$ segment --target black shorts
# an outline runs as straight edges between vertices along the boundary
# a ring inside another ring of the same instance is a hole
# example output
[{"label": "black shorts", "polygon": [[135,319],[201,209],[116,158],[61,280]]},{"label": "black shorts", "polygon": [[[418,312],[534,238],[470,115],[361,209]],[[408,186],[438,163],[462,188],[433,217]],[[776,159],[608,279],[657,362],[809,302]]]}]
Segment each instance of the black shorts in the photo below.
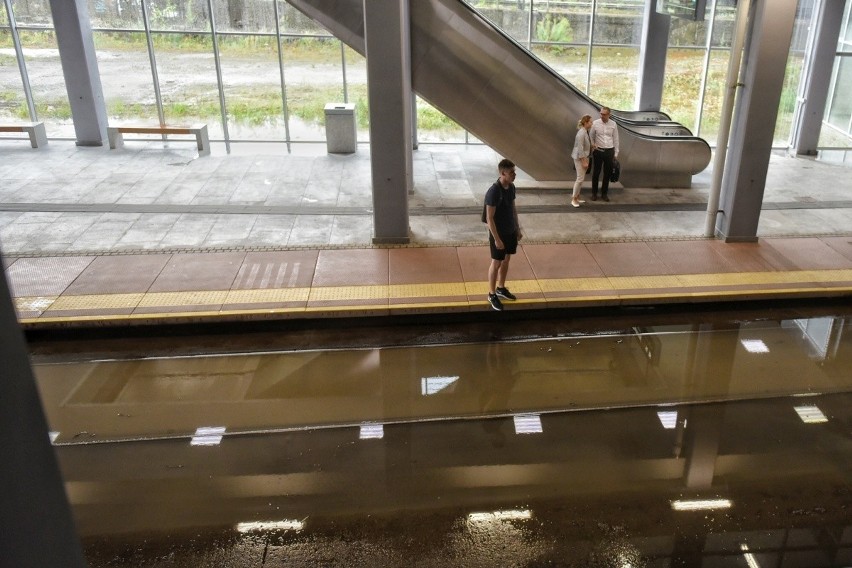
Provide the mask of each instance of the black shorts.
[{"label": "black shorts", "polygon": [[489,230],[489,242],[492,259],[501,261],[505,259],[506,255],[516,254],[518,242],[516,231],[508,235],[501,235],[501,239],[503,242],[505,248],[501,250],[496,248],[495,242],[493,236]]}]

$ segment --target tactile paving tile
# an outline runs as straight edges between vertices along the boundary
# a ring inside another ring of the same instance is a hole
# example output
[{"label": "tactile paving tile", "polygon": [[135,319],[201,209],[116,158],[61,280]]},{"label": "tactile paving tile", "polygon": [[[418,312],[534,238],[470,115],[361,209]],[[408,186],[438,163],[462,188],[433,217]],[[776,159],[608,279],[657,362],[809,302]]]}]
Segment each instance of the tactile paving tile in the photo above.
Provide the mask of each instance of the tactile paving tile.
[{"label": "tactile paving tile", "polygon": [[375,286],[357,286],[335,287],[326,287],[312,288],[310,291],[309,301],[313,302],[320,301],[362,300],[385,299],[388,297],[387,285],[377,285]]},{"label": "tactile paving tile", "polygon": [[639,276],[609,277],[613,289],[618,290],[647,289],[647,290],[671,288],[678,288],[682,287],[682,282],[675,276],[658,275],[654,276]]},{"label": "tactile paving tile", "polygon": [[189,291],[187,292],[177,292],[149,293],[145,294],[137,307],[142,308],[209,305],[223,304],[227,297],[228,291]]},{"label": "tactile paving tile", "polygon": [[467,292],[463,283],[426,283],[422,284],[389,285],[388,298],[425,298],[434,297],[467,296]]},{"label": "tactile paving tile", "polygon": [[16,309],[21,312],[41,312],[49,308],[57,298],[56,296],[35,296],[31,297],[25,297],[15,298],[14,301]]},{"label": "tactile paving tile", "polygon": [[299,302],[305,302],[309,299],[310,288],[284,288],[280,289],[237,290],[233,290],[228,293],[224,304],[249,304],[272,303]]},{"label": "tactile paving tile", "polygon": [[134,308],[138,305],[144,294],[140,293],[134,294],[107,294],[91,295],[61,296],[45,311],[70,310],[90,310],[121,309]]},{"label": "tactile paving tile", "polygon": [[852,280],[852,270],[841,269],[839,270],[785,271],[771,272],[749,272],[696,275],[682,275],[678,277],[685,286],[717,286],[777,284],[807,282],[821,282],[826,281],[835,282]]},{"label": "tactile paving tile", "polygon": [[94,257],[90,256],[73,257],[19,258],[8,270],[8,275],[13,295],[18,296],[45,296],[61,294],[74,279],[93,261]]},{"label": "tactile paving tile", "polygon": [[550,279],[538,281],[542,291],[546,293],[582,291],[599,291],[610,292],[614,289],[609,279],[605,278],[569,278],[567,279]]}]

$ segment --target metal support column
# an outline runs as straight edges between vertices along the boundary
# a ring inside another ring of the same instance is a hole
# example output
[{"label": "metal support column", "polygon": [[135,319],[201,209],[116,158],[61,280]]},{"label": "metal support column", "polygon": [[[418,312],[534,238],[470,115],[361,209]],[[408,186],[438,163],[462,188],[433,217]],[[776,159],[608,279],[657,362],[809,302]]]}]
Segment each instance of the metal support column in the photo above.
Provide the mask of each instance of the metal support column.
[{"label": "metal support column", "polygon": [[291,138],[289,124],[289,116],[284,63],[283,56],[281,30],[280,27],[280,19],[279,0],[274,0],[273,4],[275,21],[276,46],[279,69],[284,124],[285,130],[285,137],[288,155],[291,152]]},{"label": "metal support column", "polygon": [[50,6],[75,132],[77,146],[102,146],[107,138],[107,115],[86,0],[50,0]]},{"label": "metal support column", "polygon": [[370,111],[370,141],[374,219],[374,243],[406,243],[410,241],[409,228],[408,193],[413,184],[410,39],[410,21],[408,0],[364,0],[364,11],[369,105]]},{"label": "metal support column", "polygon": [[213,53],[215,65],[220,105],[220,111],[224,138],[226,149],[226,153],[230,155],[230,140],[227,117],[227,110],[224,87],[218,38],[215,15],[212,0],[207,0],[211,32]]},{"label": "metal support column", "polygon": [[635,108],[640,111],[659,111],[661,107],[668,43],[670,31],[670,16],[657,13],[656,8],[656,0],[646,0],[640,54],[639,80],[637,86]]},{"label": "metal support column", "polygon": [[845,5],[845,0],[819,0],[811,31],[811,40],[803,72],[803,83],[793,127],[791,149],[795,154],[806,155],[816,155],[828,95]]},{"label": "metal support column", "polygon": [[[53,448],[50,441],[47,424],[28,357],[26,345],[17,320],[6,277],[0,272],[0,361],[4,362],[0,386],[0,476],[0,486],[4,489],[0,502],[0,567],[41,568],[46,567],[85,568],[86,564]],[[0,257],[0,267],[5,265]]]},{"label": "metal support column", "polygon": [[796,14],[797,0],[773,0],[772,2],[760,1],[752,3],[742,69],[743,87],[736,103],[728,162],[721,185],[720,210],[716,220],[716,235],[728,241],[756,241],[758,226],[777,117]]},{"label": "metal support column", "polygon": [[38,122],[38,116],[35,106],[22,48],[12,7],[11,0],[5,0],[5,5],[9,24],[18,65],[23,85],[24,92],[29,115],[31,122]]}]

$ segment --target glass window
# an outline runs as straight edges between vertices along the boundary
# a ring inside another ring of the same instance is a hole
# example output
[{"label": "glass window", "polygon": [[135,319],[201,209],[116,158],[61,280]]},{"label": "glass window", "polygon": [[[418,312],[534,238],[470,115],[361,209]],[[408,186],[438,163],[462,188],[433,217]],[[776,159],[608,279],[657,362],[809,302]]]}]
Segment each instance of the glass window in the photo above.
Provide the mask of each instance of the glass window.
[{"label": "glass window", "polygon": [[[706,44],[707,31],[710,23],[705,19],[704,21],[694,21],[683,18],[672,17],[670,26],[669,45],[677,47],[693,46],[694,47],[704,47]],[[711,13],[708,9],[705,18]]]},{"label": "glass window", "polygon": [[850,133],[850,121],[852,121],[852,87],[852,57],[839,57],[836,68],[834,86],[831,98],[831,106],[828,113],[828,123],[843,132]]},{"label": "glass window", "polygon": [[792,127],[792,120],[796,110],[796,104],[804,62],[804,57],[808,39],[808,34],[813,14],[814,0],[800,0],[798,5],[787,63],[787,67],[780,100],[775,128],[774,144],[784,146],[788,145]]},{"label": "glass window", "polygon": [[712,144],[716,142],[719,130],[721,113],[725,95],[725,86],[730,55],[730,50],[711,50],[708,73],[704,96],[704,101],[702,107],[700,136]]},{"label": "glass window", "polygon": [[285,135],[280,74],[274,36],[244,36],[219,36],[220,59],[229,123],[228,127],[231,140],[286,140]]},{"label": "glass window", "polygon": [[282,34],[315,35],[329,36],[327,30],[317,23],[303,14],[284,0],[278,0],[280,21],[280,29]]},{"label": "glass window", "polygon": [[417,138],[420,143],[440,142],[465,143],[465,130],[454,121],[439,110],[421,98],[417,96]]},{"label": "glass window", "polygon": [[[53,23],[49,0],[12,0],[11,4],[15,19],[18,26],[45,26],[52,27]],[[8,26],[8,20],[4,20],[3,24]]]},{"label": "glass window", "polygon": [[[291,136],[293,141],[325,141],[324,124],[324,108],[327,103],[344,102],[343,75],[340,42],[330,37],[317,38],[313,37],[299,38],[289,37],[282,41]],[[364,112],[366,109],[366,96],[364,96]]]},{"label": "glass window", "polygon": [[600,104],[618,110],[632,110],[635,105],[635,96],[638,78],[639,54],[639,47],[594,47],[592,58],[591,84],[587,92],[591,98]]},{"label": "glass window", "polygon": [[[39,120],[44,121],[48,137],[71,137],[75,136],[66,86],[55,35],[52,30],[39,31],[21,30],[19,34],[24,52],[24,56],[34,101]],[[22,118],[26,117],[26,104],[22,93],[20,101],[24,108]],[[16,83],[22,85],[16,62],[15,65],[17,79]]]},{"label": "glass window", "polygon": [[490,21],[519,43],[526,45],[530,38],[530,10],[531,0],[514,0],[507,2],[493,2],[493,0],[468,0],[468,4],[477,10]]},{"label": "glass window", "polygon": [[713,35],[711,42],[711,46],[730,48],[736,29],[736,3],[732,0],[716,0],[715,14],[714,18]]},{"label": "glass window", "polygon": [[701,80],[705,53],[705,49],[669,49],[667,55],[665,77],[661,105],[661,110],[669,114],[672,119],[682,124],[694,132],[696,131],[695,124],[700,99]]},{"label": "glass window", "polygon": [[[148,0],[147,4],[150,25],[152,30],[191,31],[210,32],[210,26],[207,2],[200,1]],[[160,40],[168,39],[168,36],[160,36]]]},{"label": "glass window", "polygon": [[584,46],[568,47],[562,46],[542,45],[533,45],[533,53],[546,64],[558,73],[579,90],[585,92],[587,88],[586,81],[586,73],[588,58],[588,48]]},{"label": "glass window", "polygon": [[158,118],[152,72],[144,32],[93,32],[97,59],[107,112],[108,120],[111,125],[133,123],[158,124]]},{"label": "glass window", "polygon": [[223,138],[214,56],[210,34],[181,34],[160,32],[152,34],[165,119],[166,123],[180,125],[201,122],[208,124],[208,131],[211,138],[219,139]]},{"label": "glass window", "polygon": [[140,0],[88,0],[88,10],[92,28],[100,28],[144,30],[144,24]]},{"label": "glass window", "polygon": [[218,32],[275,32],[274,8],[270,2],[260,2],[249,0],[213,0],[213,4]]}]

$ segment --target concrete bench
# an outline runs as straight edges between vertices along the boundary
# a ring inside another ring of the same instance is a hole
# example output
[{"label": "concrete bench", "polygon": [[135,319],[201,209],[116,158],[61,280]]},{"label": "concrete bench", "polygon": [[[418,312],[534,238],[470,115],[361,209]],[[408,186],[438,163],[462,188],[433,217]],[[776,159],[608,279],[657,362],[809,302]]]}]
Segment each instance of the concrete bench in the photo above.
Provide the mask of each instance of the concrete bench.
[{"label": "concrete bench", "polygon": [[183,126],[136,126],[128,125],[113,127],[108,127],[108,136],[110,149],[114,149],[123,147],[123,134],[131,133],[140,134],[159,134],[163,135],[180,134],[191,134],[195,136],[198,150],[200,156],[210,154],[210,144],[206,124],[201,125]]},{"label": "concrete bench", "polygon": [[0,125],[0,132],[20,132],[28,134],[32,148],[38,148],[46,146],[48,143],[45,127],[43,122],[37,122],[35,123],[25,123],[10,125]]}]

